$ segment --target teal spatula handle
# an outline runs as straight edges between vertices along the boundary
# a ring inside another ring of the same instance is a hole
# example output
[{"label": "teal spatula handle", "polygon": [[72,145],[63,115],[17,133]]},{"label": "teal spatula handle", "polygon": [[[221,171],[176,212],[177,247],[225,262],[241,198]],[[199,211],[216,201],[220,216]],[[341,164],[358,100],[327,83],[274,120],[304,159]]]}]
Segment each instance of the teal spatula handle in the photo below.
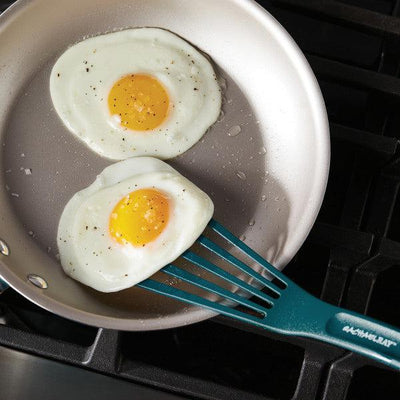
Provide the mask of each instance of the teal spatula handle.
[{"label": "teal spatula handle", "polygon": [[351,344],[365,348],[365,352],[373,351],[379,353],[380,356],[393,358],[393,361],[397,362],[397,366],[400,367],[400,332],[380,322],[379,323],[367,317],[348,311],[341,311],[333,317],[329,319],[326,328],[327,332],[335,336],[340,340],[345,340]]},{"label": "teal spatula handle", "polygon": [[[400,331],[393,327],[363,315],[336,307],[331,306],[320,301],[320,311],[324,309],[325,313],[319,313],[319,317],[312,313],[319,321],[313,326],[319,325],[319,329],[309,329],[309,331],[304,330],[303,335],[315,338],[344,348],[371,358],[394,368],[400,369]],[[326,314],[326,308],[330,309],[329,314]],[[331,316],[326,319],[327,315]]]}]

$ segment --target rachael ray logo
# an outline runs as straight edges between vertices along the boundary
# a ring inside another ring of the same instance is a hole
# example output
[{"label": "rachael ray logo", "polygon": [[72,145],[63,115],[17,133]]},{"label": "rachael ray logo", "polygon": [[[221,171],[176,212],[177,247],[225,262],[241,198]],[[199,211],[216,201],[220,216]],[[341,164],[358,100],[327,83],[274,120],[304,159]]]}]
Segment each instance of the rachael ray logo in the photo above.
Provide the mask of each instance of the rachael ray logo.
[{"label": "rachael ray logo", "polygon": [[356,328],[352,326],[347,325],[342,328],[342,332],[343,331],[354,336],[355,336],[366,339],[383,346],[389,348],[392,346],[396,347],[397,343],[389,339],[385,339],[385,338],[369,332],[359,328]]}]

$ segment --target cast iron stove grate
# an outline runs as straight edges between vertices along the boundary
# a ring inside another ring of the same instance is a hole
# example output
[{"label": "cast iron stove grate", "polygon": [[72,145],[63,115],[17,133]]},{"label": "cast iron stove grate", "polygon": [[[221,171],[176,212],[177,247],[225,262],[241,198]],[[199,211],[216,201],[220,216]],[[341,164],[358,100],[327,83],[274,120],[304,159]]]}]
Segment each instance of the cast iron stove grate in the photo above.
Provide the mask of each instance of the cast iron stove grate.
[{"label": "cast iron stove grate", "polygon": [[[292,35],[305,53],[320,83],[329,113],[332,138],[332,166],[326,197],[317,222],[305,244],[285,271],[298,284],[326,301],[381,319],[396,326],[400,326],[400,224],[400,152],[399,148],[400,130],[400,0],[273,0],[259,2],[277,18]],[[312,400],[373,399],[378,398],[397,399],[400,391],[400,377],[397,373],[351,353],[329,346],[301,339],[285,338],[220,317],[188,327],[149,333],[127,333],[93,328],[65,320],[40,309],[10,290],[0,296],[0,344],[33,354],[77,365],[110,375],[145,384],[201,399],[284,399]],[[1,11],[12,2],[0,1]]]}]

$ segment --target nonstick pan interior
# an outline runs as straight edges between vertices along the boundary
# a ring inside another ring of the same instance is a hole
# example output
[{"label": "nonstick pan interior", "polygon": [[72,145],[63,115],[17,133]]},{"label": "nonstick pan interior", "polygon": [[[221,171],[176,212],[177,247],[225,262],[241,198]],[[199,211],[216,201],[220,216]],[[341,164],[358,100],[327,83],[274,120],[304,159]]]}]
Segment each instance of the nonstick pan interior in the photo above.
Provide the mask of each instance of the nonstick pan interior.
[{"label": "nonstick pan interior", "polygon": [[[0,28],[0,85],[5,89],[0,110],[0,128],[2,145],[0,194],[1,218],[0,236],[10,247],[10,255],[1,259],[0,275],[19,291],[40,305],[66,317],[90,324],[121,329],[159,329],[187,324],[209,317],[212,313],[134,288],[111,294],[99,293],[76,282],[64,274],[57,258],[56,234],[59,217],[66,203],[73,194],[91,183],[99,172],[112,162],[98,156],[70,134],[58,117],[52,105],[49,90],[50,71],[58,56],[70,45],[88,36],[135,26],[160,26],[176,32],[210,55],[216,65],[224,95],[223,113],[219,120],[195,146],[180,157],[170,160],[170,164],[211,196],[215,205],[215,218],[257,251],[280,267],[284,266],[301,244],[313,223],[322,199],[328,170],[329,151],[325,112],[318,88],[301,55],[275,22],[250,1],[204,1],[194,7],[192,1],[118,1],[111,3],[104,0],[56,1],[48,0],[20,1],[3,18]],[[37,288],[28,281],[28,274],[37,274],[48,282],[48,289]],[[159,273],[156,278],[181,287],[180,282]],[[248,29],[236,32],[231,21]],[[257,86],[265,86],[264,95],[258,90]]]}]

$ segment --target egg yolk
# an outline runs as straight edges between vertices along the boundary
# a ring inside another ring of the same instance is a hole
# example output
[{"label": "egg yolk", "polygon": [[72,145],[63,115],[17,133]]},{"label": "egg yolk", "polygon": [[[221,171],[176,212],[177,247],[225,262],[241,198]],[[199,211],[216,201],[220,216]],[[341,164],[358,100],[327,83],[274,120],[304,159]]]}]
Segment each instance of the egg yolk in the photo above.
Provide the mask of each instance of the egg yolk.
[{"label": "egg yolk", "polygon": [[168,197],[161,192],[155,189],[148,188],[134,191],[123,198],[115,207],[110,215],[109,230],[111,237],[119,243],[124,245],[128,243],[136,247],[142,247],[156,239],[163,231],[168,223],[170,211],[170,206]]},{"label": "egg yolk", "polygon": [[140,131],[145,131],[154,129],[163,123],[167,116],[169,107],[169,98],[166,89],[156,78],[149,75],[141,74],[131,74],[122,78],[114,84],[109,94],[108,101],[109,110],[111,114],[119,116],[121,126],[130,129]]}]

